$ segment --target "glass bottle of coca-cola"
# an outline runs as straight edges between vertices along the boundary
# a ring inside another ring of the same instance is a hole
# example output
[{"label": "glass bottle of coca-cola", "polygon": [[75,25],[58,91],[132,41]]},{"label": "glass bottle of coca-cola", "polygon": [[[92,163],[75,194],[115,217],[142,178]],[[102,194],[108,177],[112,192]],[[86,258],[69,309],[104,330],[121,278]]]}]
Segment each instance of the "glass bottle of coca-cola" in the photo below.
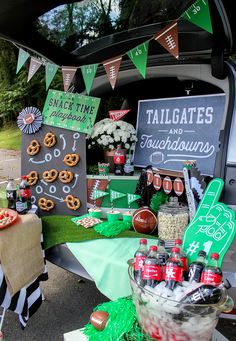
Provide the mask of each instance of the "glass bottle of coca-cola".
[{"label": "glass bottle of coca-cola", "polygon": [[146,259],[145,258],[144,264],[142,277],[144,286],[146,285],[151,287],[155,287],[162,279],[162,267],[157,257],[157,246],[153,245],[151,245],[149,249],[149,252]]},{"label": "glass bottle of coca-cola", "polygon": [[125,155],[124,150],[121,149],[121,145],[119,144],[118,143],[117,148],[114,153],[114,174],[117,175],[123,175],[124,173]]},{"label": "glass bottle of coca-cola", "polygon": [[177,284],[181,284],[183,280],[183,265],[180,259],[180,248],[178,247],[173,247],[171,251],[171,255],[169,259],[167,261],[165,266],[164,267],[163,280],[165,280],[165,286],[170,289],[173,290]]},{"label": "glass bottle of coca-cola", "polygon": [[142,276],[144,260],[146,259],[148,252],[147,243],[147,239],[142,238],[139,242],[139,247],[135,253],[134,256],[134,278],[139,285],[142,285]]},{"label": "glass bottle of coca-cola", "polygon": [[224,299],[226,295],[226,290],[224,289],[229,289],[231,286],[228,280],[226,280],[217,286],[210,284],[203,284],[197,288],[190,292],[184,297],[181,300],[182,303],[191,304],[216,304],[220,302]]},{"label": "glass bottle of coca-cola", "polygon": [[27,211],[23,213],[25,213],[31,209],[31,199],[30,186],[27,181],[27,176],[23,175],[22,177],[21,175],[21,181],[19,187],[19,195],[21,202],[25,204],[24,207],[25,205],[24,211]]},{"label": "glass bottle of coca-cola", "polygon": [[167,260],[169,257],[169,255],[165,248],[165,244],[164,240],[158,239],[157,246],[158,244],[157,256],[159,260],[161,265],[163,266],[165,265]]},{"label": "glass bottle of coca-cola", "polygon": [[183,251],[182,244],[182,239],[175,239],[175,246],[179,248],[180,248],[180,259],[183,265],[183,277],[186,281],[188,277],[188,262],[186,253]]},{"label": "glass bottle of coca-cola", "polygon": [[204,268],[206,264],[206,252],[202,250],[201,250],[198,252],[198,256],[196,260],[189,264],[188,281],[191,282],[195,281],[196,282],[200,282],[201,280],[201,275]]},{"label": "glass bottle of coca-cola", "polygon": [[202,272],[201,278],[201,282],[205,284],[210,284],[215,285],[217,286],[221,284],[222,280],[222,271],[220,267],[218,265],[219,254],[217,253],[211,253],[210,258],[210,259],[205,267]]},{"label": "glass bottle of coca-cola", "polygon": [[11,209],[16,210],[16,206],[17,192],[17,187],[15,181],[14,183],[14,179],[9,179],[6,188],[6,196],[8,203],[8,208]]}]

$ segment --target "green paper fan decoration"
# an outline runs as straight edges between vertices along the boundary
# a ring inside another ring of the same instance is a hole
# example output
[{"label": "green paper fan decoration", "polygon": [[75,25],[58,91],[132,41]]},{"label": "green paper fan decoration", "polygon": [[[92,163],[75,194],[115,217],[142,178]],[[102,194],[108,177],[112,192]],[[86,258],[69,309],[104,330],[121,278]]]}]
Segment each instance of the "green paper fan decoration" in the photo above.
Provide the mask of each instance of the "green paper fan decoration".
[{"label": "green paper fan decoration", "polygon": [[114,222],[103,222],[94,226],[94,230],[98,233],[104,236],[108,237],[112,237],[116,236],[122,232],[122,231],[129,230],[131,226],[131,223],[126,221],[116,221]]},{"label": "green paper fan decoration", "polygon": [[[83,333],[88,337],[89,341],[122,341],[128,340],[125,335],[131,331],[133,327],[136,322],[136,314],[134,305],[131,298],[127,297],[128,298],[120,298],[115,301],[106,302],[99,305],[93,311],[101,310],[99,311],[106,311],[109,315],[108,322],[104,330],[99,331],[94,328],[90,322],[85,327]],[[142,339],[136,339],[137,341]]]}]

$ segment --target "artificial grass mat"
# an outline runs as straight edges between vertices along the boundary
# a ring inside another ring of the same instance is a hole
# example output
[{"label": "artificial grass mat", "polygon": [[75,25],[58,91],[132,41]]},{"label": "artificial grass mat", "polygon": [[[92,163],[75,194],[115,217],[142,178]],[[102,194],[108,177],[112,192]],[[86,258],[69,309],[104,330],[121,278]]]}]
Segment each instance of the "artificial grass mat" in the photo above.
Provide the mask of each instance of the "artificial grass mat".
[{"label": "artificial grass mat", "polygon": [[[103,236],[95,231],[94,228],[89,228],[87,229],[81,226],[77,226],[76,224],[71,221],[72,216],[54,215],[52,216],[45,216],[41,217],[42,221],[43,232],[44,240],[44,248],[45,250],[56,245],[68,242],[81,242],[96,239],[111,238]],[[153,235],[147,236],[148,235],[138,233],[133,230],[127,230],[129,231],[124,231],[115,237],[118,238],[151,238],[155,239],[158,237]]]}]

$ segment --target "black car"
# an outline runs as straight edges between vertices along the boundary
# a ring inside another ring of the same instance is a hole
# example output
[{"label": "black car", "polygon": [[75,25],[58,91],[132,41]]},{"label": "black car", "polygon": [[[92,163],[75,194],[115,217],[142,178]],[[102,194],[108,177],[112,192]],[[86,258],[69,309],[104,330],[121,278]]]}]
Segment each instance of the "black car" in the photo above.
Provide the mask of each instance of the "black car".
[{"label": "black car", "polygon": [[[218,148],[215,156],[212,176],[222,178],[226,183],[220,200],[235,210],[236,206],[236,95],[236,65],[233,58],[235,50],[235,25],[233,3],[229,0],[209,0],[209,10],[212,28],[212,33],[180,16],[189,8],[196,5],[194,1],[149,1],[141,0],[119,1],[121,7],[117,6],[117,1],[111,1],[112,6],[108,12],[104,11],[103,20],[95,22],[83,37],[81,26],[66,37],[62,35],[61,41],[55,39],[54,35],[60,23],[49,23],[55,16],[54,8],[59,8],[58,16],[63,6],[74,3],[70,1],[48,0],[36,0],[32,3],[28,0],[18,0],[6,1],[0,0],[0,37],[10,41],[34,54],[58,65],[74,66],[78,68],[73,84],[73,89],[80,93],[86,93],[82,75],[79,67],[90,64],[99,63],[90,95],[97,97],[105,98],[112,96],[120,99],[122,109],[132,108],[132,114],[128,118],[132,124],[136,124],[139,102],[151,99],[179,98],[191,96],[225,95],[225,101],[218,133]],[[90,279],[88,274],[73,257],[65,245],[59,245],[49,250],[47,258],[57,264]],[[179,55],[177,59],[153,38],[176,18],[178,18],[178,33]],[[142,77],[126,53],[137,46],[149,40],[149,45],[146,72],[146,78]],[[224,274],[232,284],[231,294],[236,301],[236,272],[235,268],[236,254],[234,242],[227,254],[223,266]],[[111,88],[102,62],[119,56],[123,56],[114,90]],[[78,3],[79,9],[86,10],[90,2],[85,0]],[[50,34],[42,29],[45,21],[51,29]],[[95,13],[90,13],[91,18]]]}]

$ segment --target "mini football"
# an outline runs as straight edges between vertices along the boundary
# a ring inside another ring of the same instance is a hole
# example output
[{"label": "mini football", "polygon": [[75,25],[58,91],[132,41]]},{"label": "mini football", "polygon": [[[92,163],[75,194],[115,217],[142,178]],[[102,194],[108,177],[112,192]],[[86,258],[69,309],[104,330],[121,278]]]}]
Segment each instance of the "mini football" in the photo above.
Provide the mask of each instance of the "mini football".
[{"label": "mini football", "polygon": [[157,217],[154,211],[147,207],[142,207],[140,208],[134,212],[132,220],[132,224],[135,231],[141,233],[146,234],[150,234],[156,229],[157,225]]},{"label": "mini football", "polygon": [[93,312],[90,317],[90,323],[92,324],[95,329],[100,330],[100,331],[104,329],[107,323],[109,315],[106,311],[102,311],[96,310],[98,311]]}]

